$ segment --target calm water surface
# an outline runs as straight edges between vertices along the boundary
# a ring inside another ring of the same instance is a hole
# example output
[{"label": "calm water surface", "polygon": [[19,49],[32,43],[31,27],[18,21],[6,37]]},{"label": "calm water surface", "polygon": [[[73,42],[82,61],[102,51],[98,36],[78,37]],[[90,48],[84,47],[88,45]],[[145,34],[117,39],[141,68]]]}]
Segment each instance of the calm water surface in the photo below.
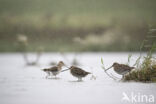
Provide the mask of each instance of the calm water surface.
[{"label": "calm water surface", "polygon": [[[0,104],[127,104],[132,103],[131,98],[134,95],[136,95],[136,100],[138,104],[155,104],[153,103],[147,102],[144,100],[150,100],[151,95],[152,96],[156,97],[156,84],[152,83],[141,83],[131,82],[127,83],[119,82],[113,80],[107,76],[101,68],[101,56],[104,61],[105,67],[109,67],[114,62],[124,63],[127,62],[127,57],[129,53],[80,53],[76,55],[72,53],[65,54],[64,58],[59,53],[45,53],[42,55],[38,66],[26,66],[24,61],[22,55],[18,53],[8,53],[6,54],[0,54]],[[74,56],[75,57],[79,63],[79,67],[81,67],[87,71],[93,72],[96,77],[96,80],[90,80],[91,75],[86,77],[83,82],[74,82],[78,79],[75,78],[67,71],[58,75],[59,79],[56,80],[52,79],[45,79],[46,74],[40,70],[44,68],[52,66],[48,63],[60,61],[63,60],[69,67]],[[134,53],[130,64],[133,65],[136,59],[139,55],[138,53]],[[147,99],[143,99],[143,102],[138,103],[141,96],[146,94]],[[130,101],[122,100],[125,93],[129,97]],[[34,60],[35,58],[34,54],[29,54],[29,60]],[[110,73],[120,78],[121,76],[117,75],[117,74],[110,70]]]}]

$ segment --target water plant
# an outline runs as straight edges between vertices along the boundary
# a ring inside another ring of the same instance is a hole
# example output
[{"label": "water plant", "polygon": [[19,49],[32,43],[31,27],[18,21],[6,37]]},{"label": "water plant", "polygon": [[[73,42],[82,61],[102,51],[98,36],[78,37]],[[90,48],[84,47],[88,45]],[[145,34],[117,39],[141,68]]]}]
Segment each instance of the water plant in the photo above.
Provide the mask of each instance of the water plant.
[{"label": "water plant", "polygon": [[[151,41],[150,39],[154,40],[155,37],[156,40],[156,36],[154,35],[152,35],[153,30],[154,31],[152,28],[152,31],[150,29],[150,35],[147,36],[147,40],[144,40],[142,45],[141,46],[140,50],[143,48],[148,48],[149,50],[146,55],[142,57],[141,55],[141,51],[140,51],[140,55],[136,61],[134,65],[136,67],[135,70],[125,76],[124,81],[132,81],[147,82],[156,82],[156,59],[153,55],[156,49],[156,45],[155,41],[153,41],[152,40],[152,44],[148,45],[150,44],[147,44],[147,42]],[[142,58],[142,62],[140,61]]]},{"label": "water plant", "polygon": [[[149,32],[151,33],[147,36],[147,40],[146,38],[142,43],[140,47],[140,54],[138,58],[136,60],[133,66],[134,68],[135,66],[135,69],[126,74],[122,80],[123,81],[130,81],[147,82],[156,82],[156,59],[153,55],[156,50],[156,42],[153,40],[156,40],[156,36],[152,34],[156,29],[155,30],[151,29],[153,30]],[[115,80],[117,80],[117,78],[110,73],[110,74],[105,71],[108,69],[105,69],[104,63],[102,58],[101,57],[102,68],[107,75],[111,78]],[[146,51],[148,47],[148,51],[147,54],[143,56],[142,53],[143,48],[147,48],[145,49]],[[129,65],[131,60],[132,54],[129,54],[128,57],[127,65]],[[148,43],[151,42],[150,44]]]},{"label": "water plant", "polygon": [[154,45],[153,45],[151,49],[147,54],[147,55],[143,57],[143,61],[141,63],[137,63],[139,62],[141,58],[139,57],[136,61],[137,64],[134,65],[136,65],[136,69],[130,73],[128,74],[124,77],[124,81],[132,81],[147,82],[156,82],[156,60],[152,55],[154,51],[154,49],[156,49],[156,47],[155,47],[156,45]]}]

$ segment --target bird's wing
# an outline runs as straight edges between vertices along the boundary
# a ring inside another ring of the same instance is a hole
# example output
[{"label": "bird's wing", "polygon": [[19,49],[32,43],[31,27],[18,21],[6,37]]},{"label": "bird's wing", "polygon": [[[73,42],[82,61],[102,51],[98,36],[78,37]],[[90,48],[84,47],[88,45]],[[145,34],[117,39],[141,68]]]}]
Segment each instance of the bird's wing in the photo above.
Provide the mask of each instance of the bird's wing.
[{"label": "bird's wing", "polygon": [[124,64],[120,64],[123,66],[121,68],[125,70],[130,70],[132,68],[129,66]]},{"label": "bird's wing", "polygon": [[79,75],[85,74],[86,72],[80,68],[76,67],[75,67],[73,71],[75,73]]},{"label": "bird's wing", "polygon": [[58,71],[58,67],[56,66],[52,67],[48,70],[53,71]]}]

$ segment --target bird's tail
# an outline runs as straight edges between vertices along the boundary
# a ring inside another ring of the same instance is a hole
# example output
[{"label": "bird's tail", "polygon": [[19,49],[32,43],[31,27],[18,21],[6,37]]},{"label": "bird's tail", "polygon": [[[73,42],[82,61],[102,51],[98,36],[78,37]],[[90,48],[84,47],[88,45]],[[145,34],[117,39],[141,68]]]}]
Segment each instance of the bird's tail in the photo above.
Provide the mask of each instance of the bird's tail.
[{"label": "bird's tail", "polygon": [[87,74],[93,74],[91,72],[87,72]]},{"label": "bird's tail", "polygon": [[43,71],[46,69],[39,69]]},{"label": "bird's tail", "polygon": [[44,71],[51,71],[49,69],[45,68],[40,70]]},{"label": "bird's tail", "polygon": [[131,67],[131,69],[135,69],[135,67]]}]

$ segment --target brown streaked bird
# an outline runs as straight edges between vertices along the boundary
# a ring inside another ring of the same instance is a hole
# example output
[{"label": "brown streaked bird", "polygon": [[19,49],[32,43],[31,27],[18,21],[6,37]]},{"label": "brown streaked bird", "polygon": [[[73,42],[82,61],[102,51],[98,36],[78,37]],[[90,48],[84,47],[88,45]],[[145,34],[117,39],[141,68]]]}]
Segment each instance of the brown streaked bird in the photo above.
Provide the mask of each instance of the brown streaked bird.
[{"label": "brown streaked bird", "polygon": [[123,75],[124,78],[124,75],[131,71],[131,70],[135,68],[136,67],[131,67],[127,65],[123,64],[120,64],[115,62],[114,64],[113,62],[113,65],[107,69],[104,71],[106,71],[113,67],[115,72],[121,75]]},{"label": "brown streaked bird", "polygon": [[69,68],[71,73],[73,76],[78,78],[78,81],[82,81],[82,78],[87,76],[87,75],[92,73],[88,72],[87,72],[80,68],[75,66],[72,66]]},{"label": "brown streaked bird", "polygon": [[61,61],[57,64],[58,65],[50,68],[43,69],[43,71],[47,73],[46,79],[47,77],[48,79],[48,75],[49,77],[52,73],[53,77],[54,75],[56,79],[56,75],[58,75],[61,71],[63,66],[64,66],[66,65],[62,62],[64,61]]}]

